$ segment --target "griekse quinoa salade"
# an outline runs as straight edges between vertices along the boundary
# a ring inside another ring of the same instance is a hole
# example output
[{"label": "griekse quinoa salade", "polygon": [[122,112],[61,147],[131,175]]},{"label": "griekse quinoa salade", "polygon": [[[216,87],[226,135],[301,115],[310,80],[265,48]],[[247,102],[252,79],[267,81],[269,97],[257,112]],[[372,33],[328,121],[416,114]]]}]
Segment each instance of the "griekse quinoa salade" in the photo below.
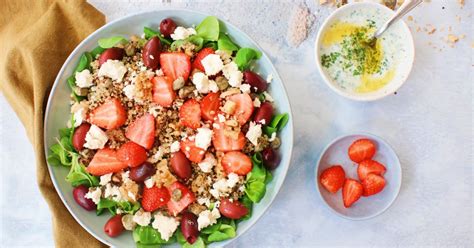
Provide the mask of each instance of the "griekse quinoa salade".
[{"label": "griekse quinoa salade", "polygon": [[96,210],[97,215],[109,212],[113,217],[104,225],[104,231],[111,237],[119,236],[124,230],[133,231],[133,237],[138,247],[155,247],[176,242],[186,247],[203,247],[207,244],[232,238],[236,235],[237,222],[250,218],[253,203],[258,203],[265,194],[266,185],[272,178],[271,171],[279,165],[278,149],[281,140],[275,135],[288,121],[288,114],[274,114],[273,98],[266,92],[271,80],[271,74],[265,80],[251,69],[252,61],[260,57],[261,53],[251,48],[241,48],[226,34],[219,31],[219,21],[214,17],[207,17],[195,29],[178,26],[169,18],[161,21],[159,32],[145,26],[142,38],[133,36],[128,40],[123,37],[112,37],[99,40],[97,49],[83,54],[74,73],[68,80],[72,93],[71,110],[72,116],[67,128],[59,130],[58,142],[50,147],[49,164],[70,167],[66,180],[72,184],[74,198],[79,205],[88,211]]}]

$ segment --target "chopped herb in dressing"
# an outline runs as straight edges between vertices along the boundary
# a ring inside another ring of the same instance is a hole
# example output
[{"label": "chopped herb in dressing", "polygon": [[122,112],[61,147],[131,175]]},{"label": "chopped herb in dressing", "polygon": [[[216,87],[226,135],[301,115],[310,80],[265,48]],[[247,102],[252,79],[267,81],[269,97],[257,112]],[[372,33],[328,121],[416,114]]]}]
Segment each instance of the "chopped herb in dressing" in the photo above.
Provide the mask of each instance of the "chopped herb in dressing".
[{"label": "chopped herb in dressing", "polygon": [[369,46],[368,41],[370,35],[375,29],[375,22],[371,20],[367,20],[367,24],[363,26],[358,26],[343,24],[338,24],[342,27],[338,28],[341,32],[342,40],[340,43],[340,51],[328,53],[321,56],[321,60],[322,66],[328,68],[332,66],[337,66],[341,67],[343,71],[351,73],[354,76],[359,76],[365,74],[371,74],[380,73],[388,63],[384,61],[383,50],[380,41],[376,42],[375,46]]}]

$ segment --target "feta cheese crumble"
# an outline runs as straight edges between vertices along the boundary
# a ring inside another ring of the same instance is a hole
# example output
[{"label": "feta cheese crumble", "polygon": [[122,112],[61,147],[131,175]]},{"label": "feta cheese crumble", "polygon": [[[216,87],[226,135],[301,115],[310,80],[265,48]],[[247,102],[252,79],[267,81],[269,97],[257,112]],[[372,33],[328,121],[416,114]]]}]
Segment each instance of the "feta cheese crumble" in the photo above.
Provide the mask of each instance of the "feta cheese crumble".
[{"label": "feta cheese crumble", "polygon": [[241,84],[240,87],[239,87],[243,94],[244,93],[250,93],[251,86],[248,84]]},{"label": "feta cheese crumble", "polygon": [[108,185],[107,183],[104,193],[104,197],[106,198],[110,198],[115,201],[119,201],[123,199],[122,198],[120,190],[118,186],[113,185],[113,186],[109,183]]},{"label": "feta cheese crumble", "polygon": [[224,77],[226,77],[228,80],[229,85],[233,87],[238,87],[241,85],[243,78],[243,73],[237,69],[239,68],[235,62],[231,62],[227,64],[222,68],[222,69]]},{"label": "feta cheese crumble", "polygon": [[204,149],[202,150],[207,150],[211,143],[213,132],[213,131],[206,127],[202,127],[204,128],[199,128],[197,129],[197,133],[195,139],[195,145],[198,147]]},{"label": "feta cheese crumble", "polygon": [[170,146],[170,152],[172,153],[176,152],[180,150],[180,142],[178,141],[174,141]]},{"label": "feta cheese crumble", "polygon": [[257,124],[254,122],[250,122],[250,125],[248,130],[246,134],[246,138],[254,145],[257,146],[258,142],[258,139],[262,134],[261,124]]},{"label": "feta cheese crumble", "polygon": [[126,231],[127,230],[132,231],[136,225],[136,224],[137,223],[133,222],[133,215],[129,214],[123,215],[121,220],[123,225]]},{"label": "feta cheese crumble", "polygon": [[263,94],[265,98],[265,100],[269,101],[270,102],[274,102],[274,100],[271,95],[267,92],[265,92],[267,91],[263,92]]},{"label": "feta cheese crumble", "polygon": [[87,88],[93,85],[93,78],[90,71],[87,69],[84,70],[75,74],[76,85],[81,88]]},{"label": "feta cheese crumble", "polygon": [[179,225],[179,222],[174,218],[166,216],[159,212],[158,213],[154,215],[154,220],[152,224],[153,229],[157,229],[160,234],[162,239],[166,240],[167,242],[174,233]]},{"label": "feta cheese crumble", "polygon": [[123,91],[125,95],[128,99],[133,100],[135,96],[135,88],[136,90],[135,84],[128,84],[130,85],[126,85],[123,89]]},{"label": "feta cheese crumble", "polygon": [[85,139],[86,143],[85,142],[84,147],[91,149],[103,149],[108,140],[108,138],[105,132],[101,129],[95,125],[91,125],[90,129],[89,130],[86,135]]},{"label": "feta cheese crumble", "polygon": [[147,189],[148,188],[152,188],[155,184],[154,178],[152,177],[149,178],[144,181],[144,183]]},{"label": "feta cheese crumble", "polygon": [[73,114],[74,122],[74,127],[77,127],[82,124],[82,123],[86,118],[88,109],[88,105],[87,101],[83,101],[79,103],[74,103],[71,107],[71,113]]},{"label": "feta cheese crumble", "polygon": [[217,199],[220,199],[221,196],[224,196],[229,193],[239,180],[239,179],[238,175],[234,173],[230,173],[227,179],[221,179],[217,181],[213,184],[213,188],[209,190],[210,194]]},{"label": "feta cheese crumble", "polygon": [[101,65],[101,66],[98,73],[98,76],[103,76],[108,77],[115,81],[122,81],[122,80],[124,76],[127,71],[127,69],[122,61],[116,60],[110,60],[110,59]]},{"label": "feta cheese crumble", "polygon": [[272,74],[268,74],[266,79],[267,83],[271,83],[273,79],[273,75]]},{"label": "feta cheese crumble", "polygon": [[141,209],[135,213],[132,220],[136,223],[141,226],[148,226],[151,220],[151,214],[150,212],[146,212],[142,209]]},{"label": "feta cheese crumble", "polygon": [[199,214],[197,222],[198,222],[198,230],[201,230],[206,227],[210,226],[216,223],[217,223],[217,219],[221,217],[219,210],[215,207],[212,211],[208,210],[203,211]]},{"label": "feta cheese crumble", "polygon": [[213,167],[217,164],[217,161],[214,156],[210,153],[209,152],[206,156],[206,157],[202,162],[198,163],[199,168],[205,173],[209,173],[211,172]]},{"label": "feta cheese crumble", "polygon": [[193,74],[192,81],[195,86],[196,86],[196,90],[201,93],[205,94],[209,92],[209,88],[210,84],[208,77],[203,73],[201,72],[197,72]]},{"label": "feta cheese crumble", "polygon": [[174,40],[183,40],[187,38],[192,35],[196,35],[196,30],[193,28],[186,28],[181,26],[177,26],[173,34],[171,34],[171,38]]},{"label": "feta cheese crumble", "polygon": [[104,186],[108,184],[111,180],[112,174],[114,173],[110,173],[100,176],[100,183],[98,183],[102,186]]},{"label": "feta cheese crumble", "polygon": [[259,98],[257,97],[256,97],[253,102],[254,107],[256,107],[257,108],[261,106],[261,102]]},{"label": "feta cheese crumble", "polygon": [[90,199],[96,204],[98,204],[101,198],[101,196],[102,192],[100,187],[98,187],[91,191],[90,189],[88,193],[86,193],[84,197],[88,199]]},{"label": "feta cheese crumble", "polygon": [[201,64],[202,64],[205,70],[205,73],[210,76],[215,75],[221,71],[223,69],[224,65],[219,55],[215,54],[210,54],[205,57],[205,58],[201,60]]}]

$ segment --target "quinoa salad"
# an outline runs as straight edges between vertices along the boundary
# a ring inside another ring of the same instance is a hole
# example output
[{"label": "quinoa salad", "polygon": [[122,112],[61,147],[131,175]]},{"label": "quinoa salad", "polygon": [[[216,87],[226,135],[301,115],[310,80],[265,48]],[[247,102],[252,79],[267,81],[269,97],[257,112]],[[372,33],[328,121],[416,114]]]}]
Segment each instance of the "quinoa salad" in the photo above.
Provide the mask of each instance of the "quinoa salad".
[{"label": "quinoa salad", "polygon": [[96,48],[82,55],[67,83],[71,89],[71,117],[65,128],[60,129],[55,144],[51,146],[47,159],[50,166],[63,166],[70,170],[65,180],[73,186],[72,194],[76,202],[86,211],[94,211],[98,215],[110,215],[110,219],[104,224],[104,232],[111,237],[122,235],[132,235],[137,247],[160,247],[167,244],[179,243],[184,247],[199,247],[235,237],[238,223],[251,218],[253,204],[259,203],[266,193],[266,186],[272,179],[272,173],[280,163],[278,132],[285,127],[289,117],[288,113],[277,113],[272,97],[267,90],[271,87],[272,75],[260,75],[254,68],[254,62],[262,56],[260,51],[234,43],[231,36],[221,30],[219,20],[210,15],[195,27],[181,27],[171,18],[163,19],[158,27],[144,27],[144,33],[128,37],[117,36],[100,39]]}]

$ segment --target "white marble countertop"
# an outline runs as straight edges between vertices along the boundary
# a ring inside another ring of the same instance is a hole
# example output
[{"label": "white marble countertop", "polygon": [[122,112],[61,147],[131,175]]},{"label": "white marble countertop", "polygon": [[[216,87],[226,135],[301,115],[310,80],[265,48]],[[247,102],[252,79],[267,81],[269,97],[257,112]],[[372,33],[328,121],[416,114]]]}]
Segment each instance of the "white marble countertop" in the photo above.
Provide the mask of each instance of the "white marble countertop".
[{"label": "white marble countertop", "polygon": [[[164,4],[165,6],[182,7],[203,11],[233,23],[254,38],[271,58],[278,70],[287,88],[294,112],[295,132],[295,146],[292,163],[282,189],[272,206],[256,225],[229,247],[255,247],[368,246],[384,247],[391,246],[438,246],[473,247],[473,147],[473,34],[472,1],[468,1],[462,10],[456,1],[433,0],[413,11],[414,21],[407,22],[413,31],[416,49],[416,58],[413,71],[405,85],[396,94],[375,102],[367,103],[354,102],[338,96],[325,85],[316,70],[313,54],[313,42],[320,25],[331,9],[317,5],[318,1],[307,0],[306,4],[316,18],[308,38],[299,48],[292,48],[285,42],[290,10],[302,1],[267,1],[263,4],[226,1]],[[313,174],[315,163],[323,147],[338,135],[355,131],[369,132],[383,137],[394,147],[402,162],[403,180],[400,195],[391,208],[380,216],[366,221],[351,221],[340,218],[325,208],[317,196]],[[0,247],[49,247],[53,245],[49,210],[37,189],[33,151],[20,123],[3,96],[0,96],[0,157],[2,173],[0,183]],[[164,5],[159,1],[94,1],[90,1],[111,20],[133,12],[158,8]],[[449,33],[466,36],[452,48],[443,41]],[[433,35],[415,31],[417,26],[425,27],[427,23],[433,25],[438,29]]]}]

